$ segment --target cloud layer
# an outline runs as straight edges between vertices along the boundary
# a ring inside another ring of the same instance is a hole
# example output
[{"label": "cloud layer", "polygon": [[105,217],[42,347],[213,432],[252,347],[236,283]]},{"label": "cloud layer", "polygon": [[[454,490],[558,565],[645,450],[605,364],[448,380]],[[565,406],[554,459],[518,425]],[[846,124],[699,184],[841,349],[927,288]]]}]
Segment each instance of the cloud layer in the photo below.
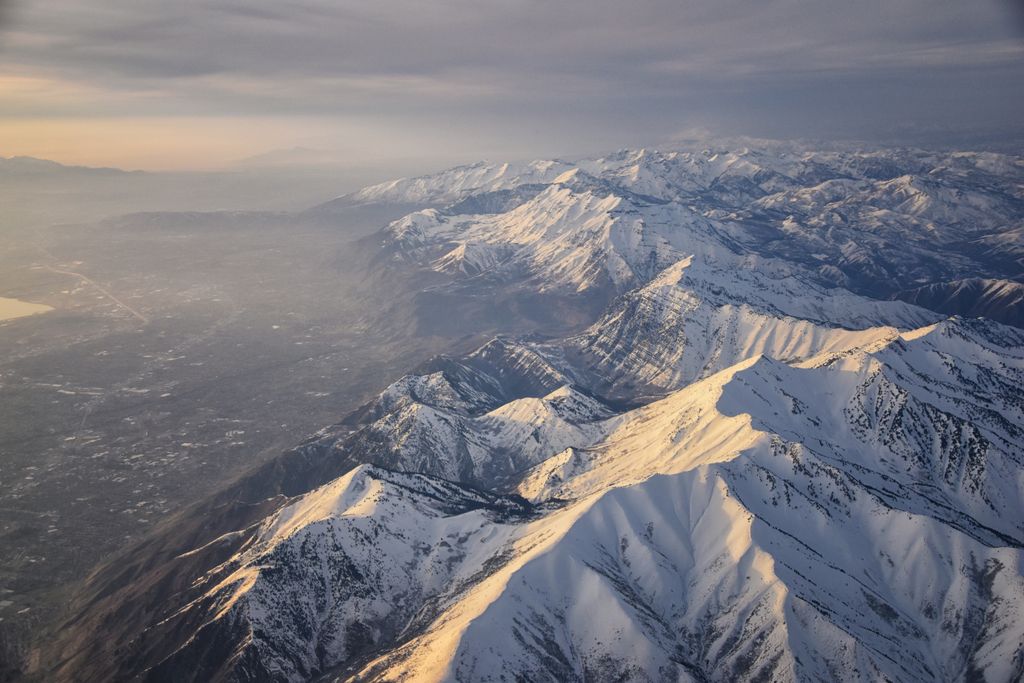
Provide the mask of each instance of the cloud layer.
[{"label": "cloud layer", "polygon": [[[891,137],[914,131],[950,136],[1019,134],[1017,120],[1024,106],[1024,27],[1016,0],[858,0],[747,0],[558,0],[380,0],[372,3],[318,0],[187,0],[171,3],[148,0],[51,0],[45,3],[9,2],[1,14],[0,121],[81,121],[122,118],[237,121],[252,128],[252,152],[259,152],[258,120],[294,121],[296,136],[283,133],[269,143],[334,145],[360,155],[396,156],[421,143],[424,157],[532,153],[542,148],[557,153],[655,141],[694,126],[762,136]],[[303,122],[314,121],[315,132],[303,135]]]}]

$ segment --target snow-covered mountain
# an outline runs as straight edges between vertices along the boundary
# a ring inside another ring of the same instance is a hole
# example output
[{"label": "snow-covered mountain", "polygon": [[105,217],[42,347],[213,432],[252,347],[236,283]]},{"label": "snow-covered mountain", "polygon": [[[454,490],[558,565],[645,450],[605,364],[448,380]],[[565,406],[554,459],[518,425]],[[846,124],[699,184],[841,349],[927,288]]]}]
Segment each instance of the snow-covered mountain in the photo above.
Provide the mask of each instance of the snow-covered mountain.
[{"label": "snow-covered mountain", "polygon": [[980,277],[1014,278],[1020,249],[991,250],[994,243],[1018,246],[1024,211],[1024,164],[1014,157],[965,153],[819,151],[783,145],[727,151],[627,151],[592,160],[470,166],[369,188],[343,201],[420,205],[367,240],[373,267],[404,274],[400,285],[448,301],[500,301],[512,291],[537,308],[574,301],[600,302],[597,313],[568,334],[500,335],[467,354],[439,358],[389,385],[373,401],[194,513],[127,564],[96,574],[88,618],[71,622],[57,671],[61,677],[165,680],[650,681],[1016,681],[1024,671],[1024,331],[989,320],[952,317],[889,297],[922,284]]},{"label": "snow-covered mountain", "polygon": [[567,163],[556,161],[538,161],[530,163],[520,164],[482,162],[453,168],[434,174],[411,178],[402,178],[370,186],[332,200],[339,204],[399,203],[403,204],[446,205],[475,194],[477,195],[512,190],[519,186],[549,182],[569,168]]},{"label": "snow-covered mountain", "polygon": [[[952,680],[973,672],[989,680],[1012,680],[1021,673],[1024,482],[1024,334],[993,324],[950,320],[841,353],[828,352],[792,365],[756,355],[643,407],[597,420],[591,410],[552,426],[551,413],[534,407],[555,399],[518,399],[503,410],[545,435],[549,455],[522,476],[513,496],[497,496],[433,477],[363,466],[288,505],[261,525],[246,548],[204,577],[197,597],[175,619],[200,610],[205,630],[153,670],[154,677],[175,680],[204,661],[209,641],[237,652],[229,678],[299,680],[326,673],[359,680],[496,680],[509,671],[531,680],[638,679],[708,680],[829,679]],[[438,468],[412,458],[408,467]],[[441,454],[431,445],[412,454]]]},{"label": "snow-covered mountain", "polygon": [[[720,257],[726,253],[775,259],[801,269],[804,277],[826,287],[841,286],[863,295],[885,298],[933,283],[982,277],[1014,280],[1024,275],[1021,225],[1024,212],[1024,166],[1018,158],[984,153],[942,154],[908,150],[864,152],[814,152],[796,146],[756,150],[680,152],[626,151],[592,160],[537,162],[515,168],[506,164],[460,167],[436,175],[374,186],[345,200],[362,203],[373,198],[428,207],[393,222],[382,235],[390,260],[447,277],[451,292],[500,284],[543,294],[584,292],[608,300],[651,280],[665,268],[692,254]],[[1010,302],[1010,317],[1020,307]]]},{"label": "snow-covered mountain", "polygon": [[572,341],[574,349],[589,361],[604,385],[618,395],[634,393],[639,389],[655,392],[678,388],[742,360],[761,354],[786,361],[806,358],[824,351],[837,352],[891,338],[898,329],[913,328],[937,320],[937,316],[921,309],[862,298],[844,290],[824,289],[801,275],[800,271],[763,260],[718,259],[712,262],[704,254],[687,257],[668,268],[648,284],[620,297],[592,327]]}]

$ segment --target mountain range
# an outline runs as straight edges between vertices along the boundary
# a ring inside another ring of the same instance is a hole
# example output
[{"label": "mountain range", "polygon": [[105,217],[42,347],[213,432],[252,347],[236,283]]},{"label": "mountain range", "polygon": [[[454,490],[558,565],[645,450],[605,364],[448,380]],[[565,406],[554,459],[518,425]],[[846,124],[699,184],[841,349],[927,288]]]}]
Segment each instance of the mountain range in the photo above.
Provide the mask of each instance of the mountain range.
[{"label": "mountain range", "polygon": [[392,328],[395,335],[469,335],[476,347],[438,357],[385,387],[375,399],[159,529],[152,538],[92,574],[51,654],[54,678],[73,680],[228,681],[849,681],[1020,680],[1024,675],[1024,373],[1021,282],[1024,277],[1024,159],[1000,154],[899,149],[860,151],[768,143],[755,148],[623,151],[595,159],[471,165],[365,188],[304,212],[321,220],[362,208],[407,207],[409,212],[362,239],[370,324]]}]

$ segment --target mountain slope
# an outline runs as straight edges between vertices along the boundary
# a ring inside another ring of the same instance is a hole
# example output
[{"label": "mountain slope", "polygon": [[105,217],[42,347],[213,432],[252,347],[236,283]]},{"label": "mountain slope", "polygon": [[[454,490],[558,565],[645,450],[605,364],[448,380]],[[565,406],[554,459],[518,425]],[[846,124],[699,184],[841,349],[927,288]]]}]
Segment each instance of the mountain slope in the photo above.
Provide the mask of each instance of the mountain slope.
[{"label": "mountain slope", "polygon": [[[152,670],[148,677],[159,680],[207,680],[220,676],[252,679],[304,680],[350,658],[378,640],[395,637],[431,597],[451,584],[467,582],[502,544],[515,520],[528,516],[530,508],[522,502],[470,491],[441,480],[360,466],[343,477],[289,505],[266,522],[245,552],[214,570],[208,580],[215,583],[209,594],[184,608],[213,614],[193,639]],[[225,649],[233,653],[228,667],[220,660]]]},{"label": "mountain slope", "polygon": [[494,163],[481,162],[449,169],[440,173],[410,178],[403,178],[367,187],[350,194],[342,196],[321,206],[327,208],[334,204],[398,203],[403,204],[440,205],[453,203],[469,195],[510,189],[524,184],[549,182],[567,169],[569,165],[556,161],[538,161],[524,164]]},{"label": "mountain slope", "polygon": [[1024,329],[1024,285],[1014,281],[973,278],[932,284],[897,293],[895,297],[903,301],[951,315],[959,315],[967,317],[984,317]]},{"label": "mountain slope", "polygon": [[[986,443],[983,472],[971,471],[975,442],[937,437],[931,452],[942,463],[917,461],[920,451],[903,447],[922,431],[966,434],[960,417],[991,406],[987,390],[950,400],[938,358],[957,345],[983,388],[1000,376],[993,371],[1009,364],[1016,387],[1021,381],[1020,335],[995,327],[951,323],[898,340],[873,354],[828,356],[797,369],[772,361],[749,361],[630,415],[596,452],[591,468],[548,492],[581,501],[546,518],[538,541],[528,538],[529,560],[510,564],[457,603],[424,636],[363,672],[380,676],[409,675],[422,679],[497,680],[495,672],[514,671],[542,679],[682,677],[691,680],[813,679],[928,680],[976,675],[1009,681],[1022,672],[1020,608],[1022,458],[1019,399],[1002,404],[975,436]],[[915,378],[903,391],[922,392],[911,400],[890,387],[890,404],[862,401],[879,383]],[[867,415],[904,419],[898,431],[861,431]],[[843,387],[825,407],[806,400],[826,394],[819,387]],[[514,640],[497,649],[488,635],[508,629]],[[950,511],[970,510],[977,518],[950,516]]]},{"label": "mountain slope", "polygon": [[[404,257],[425,268],[478,280],[480,275],[533,278],[535,288],[593,289],[611,286],[615,293],[647,281],[674,261],[705,248],[774,257],[802,267],[822,284],[842,286],[870,296],[886,296],[929,282],[985,276],[1018,277],[1021,265],[1012,256],[1021,245],[1019,226],[1024,210],[1024,164],[1018,158],[982,153],[937,153],[908,150],[864,152],[824,151],[782,147],[778,149],[719,151],[625,151],[605,157],[575,162],[535,162],[525,174],[495,166],[463,167],[408,183],[396,180],[395,196],[433,206],[456,201],[452,207],[411,214],[389,228],[387,238]],[[469,202],[466,197],[487,197],[491,188],[525,191],[505,196],[499,206]],[[420,186],[452,190],[422,192]]]},{"label": "mountain slope", "polygon": [[[872,350],[827,354],[793,366],[762,358],[749,359],[647,406],[608,419],[603,441],[576,447],[590,457],[569,476],[554,477],[545,462],[520,487],[535,503],[488,496],[439,480],[363,467],[304,497],[265,522],[252,545],[208,577],[209,591],[184,609],[205,610],[208,629],[248,642],[244,664],[226,672],[230,680],[258,680],[253,671],[269,672],[282,680],[303,680],[318,671],[346,670],[359,680],[496,680],[506,671],[534,680],[630,679],[734,680],[789,679],[920,680],[976,674],[1003,681],[1020,674],[1021,615],[1024,464],[1021,397],[1004,390],[1023,384],[1022,335],[999,325],[952,321],[906,334]],[[207,634],[152,671],[154,679],[180,675]],[[363,666],[350,644],[361,637],[360,653],[384,652]],[[975,384],[949,383],[954,373],[969,373]],[[953,367],[944,362],[954,350],[961,364]]]},{"label": "mountain slope", "polygon": [[632,291],[615,302],[598,322],[573,342],[573,347],[603,380],[603,386],[617,395],[641,390],[657,392],[677,388],[747,358],[761,354],[784,360],[804,359],[824,351],[838,351],[885,340],[896,334],[896,328],[909,329],[938,319],[922,309],[867,300],[841,290],[827,290],[806,279],[799,270],[768,261],[745,261],[735,258],[710,260],[703,255],[680,260],[644,287]]}]

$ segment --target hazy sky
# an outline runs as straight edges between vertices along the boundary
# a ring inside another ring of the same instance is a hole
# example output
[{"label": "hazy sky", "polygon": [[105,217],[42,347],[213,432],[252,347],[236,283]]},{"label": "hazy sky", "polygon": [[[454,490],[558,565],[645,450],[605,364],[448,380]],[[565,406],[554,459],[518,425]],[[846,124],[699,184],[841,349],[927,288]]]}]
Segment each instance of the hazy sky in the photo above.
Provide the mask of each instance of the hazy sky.
[{"label": "hazy sky", "polygon": [[695,130],[754,136],[959,141],[1020,137],[1024,108],[1024,12],[1020,0],[364,0],[49,0],[0,2],[0,155],[30,154],[69,162],[151,168],[215,167],[275,149],[299,146],[328,151],[354,165],[445,163],[482,158],[552,156],[655,143]]}]

